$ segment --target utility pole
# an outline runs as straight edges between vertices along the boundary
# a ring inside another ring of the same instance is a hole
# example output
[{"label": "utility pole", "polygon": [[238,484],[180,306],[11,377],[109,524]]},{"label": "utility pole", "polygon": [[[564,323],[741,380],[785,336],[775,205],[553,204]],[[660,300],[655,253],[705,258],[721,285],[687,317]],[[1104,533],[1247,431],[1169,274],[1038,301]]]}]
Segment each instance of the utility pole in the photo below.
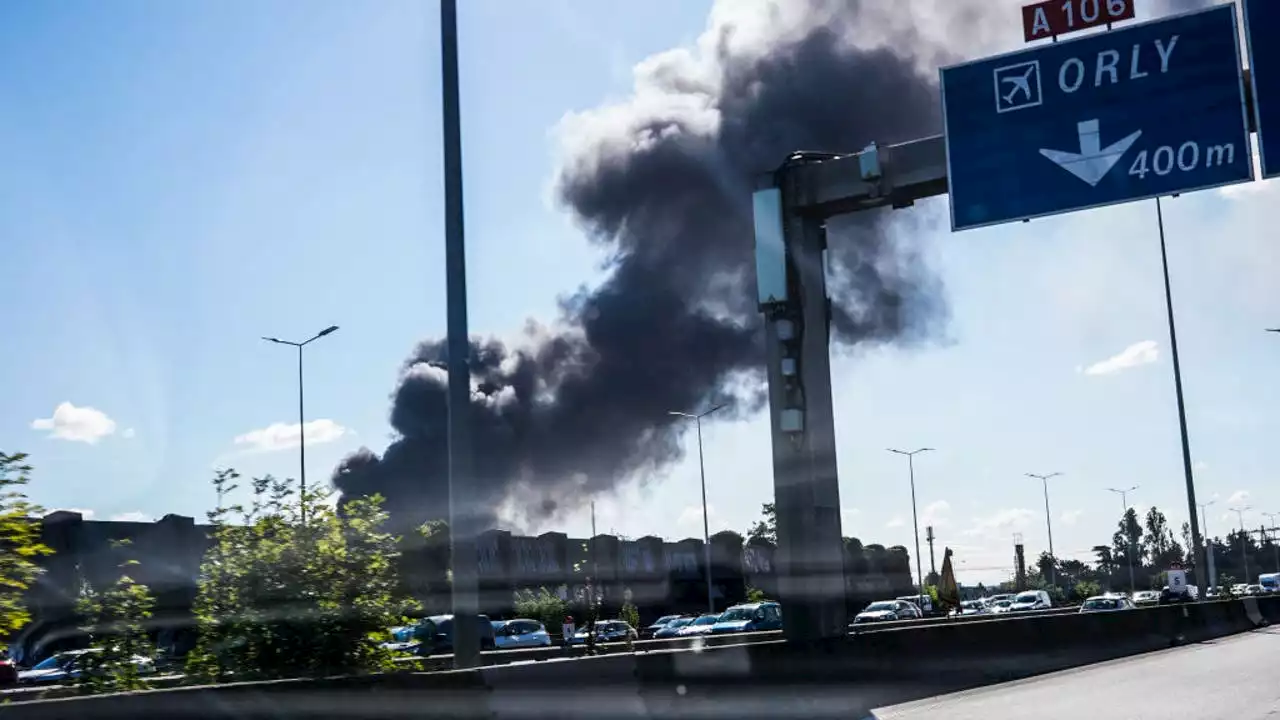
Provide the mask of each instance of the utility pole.
[{"label": "utility pole", "polygon": [[[1276,572],[1280,572],[1280,545],[1277,541],[1280,537],[1276,535],[1280,528],[1276,527],[1276,521],[1277,513],[1260,513],[1268,518],[1272,526],[1270,529],[1273,535],[1271,542],[1275,556],[1276,568]],[[1266,540],[1265,536],[1263,539]]]},{"label": "utility pole", "polygon": [[931,570],[931,577],[938,577],[935,562],[934,545],[935,537],[933,530],[933,526],[926,526],[926,541],[929,547]]},{"label": "utility pole", "polygon": [[1052,586],[1056,587],[1056,557],[1053,547],[1053,541],[1051,525],[1051,517],[1047,484],[1048,479],[1062,475],[1060,472],[1054,472],[1046,475],[1042,475],[1030,473],[1026,473],[1027,477],[1041,480],[1043,485],[1049,553],[1051,562],[1050,569],[1050,582]]},{"label": "utility pole", "polygon": [[1136,583],[1133,564],[1134,544],[1129,535],[1127,521],[1128,517],[1129,505],[1127,502],[1127,493],[1136,490],[1139,486],[1136,485],[1125,489],[1120,489],[1108,488],[1108,490],[1121,496],[1123,508],[1122,521],[1123,528],[1122,533],[1125,537],[1127,546],[1126,555],[1130,580],[1131,595],[1136,592]]},{"label": "utility pole", "polygon": [[853,155],[793,152],[777,170],[761,176],[752,195],[758,306],[764,318],[778,543],[777,564],[780,600],[785,607],[783,634],[791,642],[810,642],[847,635],[847,614],[830,364],[830,309],[823,260],[827,244],[826,221],[834,216],[882,207],[906,208],[918,200],[947,192],[947,162],[944,138],[937,136],[883,148],[873,144]]},{"label": "utility pole", "polygon": [[889,448],[889,452],[908,457],[909,478],[911,493],[913,521],[913,534],[915,544],[918,586],[917,591],[921,596],[925,595],[922,573],[921,569],[922,565],[920,543],[920,538],[918,530],[917,507],[916,494],[914,480],[914,466],[913,461],[916,454],[934,450],[926,447],[911,451],[905,451]]}]

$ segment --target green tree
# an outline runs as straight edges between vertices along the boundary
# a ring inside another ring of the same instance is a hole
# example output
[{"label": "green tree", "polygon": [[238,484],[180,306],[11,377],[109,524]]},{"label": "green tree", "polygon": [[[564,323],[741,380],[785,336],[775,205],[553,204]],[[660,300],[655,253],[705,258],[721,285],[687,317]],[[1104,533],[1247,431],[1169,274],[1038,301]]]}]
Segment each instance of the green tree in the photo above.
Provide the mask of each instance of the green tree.
[{"label": "green tree", "polygon": [[1089,580],[1081,580],[1073,587],[1073,596],[1076,601],[1082,602],[1090,597],[1096,596],[1102,593],[1101,585],[1097,582]]},{"label": "green tree", "polygon": [[760,589],[752,587],[748,587],[746,590],[746,596],[745,601],[749,603],[764,602],[767,598],[767,597],[764,591]]},{"label": "green tree", "polygon": [[[384,530],[388,518],[379,496],[353,499],[336,511],[325,488],[296,495],[291,481],[266,477],[253,479],[251,504],[220,507],[210,512],[211,544],[203,564],[194,608],[199,635],[196,647],[188,657],[188,672],[205,679],[220,679],[233,672],[239,677],[281,677],[363,673],[391,669],[394,655],[382,646],[393,626],[408,624],[407,614],[414,609],[397,577],[399,539]],[[239,477],[233,470],[220,471],[212,481],[219,492]]]},{"label": "green tree", "polygon": [[544,587],[536,590],[518,589],[515,594],[514,608],[517,615],[523,618],[533,619],[542,623],[550,634],[561,634],[563,630],[563,621],[569,610],[568,603],[557,595]]},{"label": "green tree", "polygon": [[[80,628],[88,635],[90,652],[84,655],[77,684],[89,692],[107,692],[145,689],[147,684],[141,673],[138,660],[142,658],[154,660],[156,651],[148,636],[146,626],[153,613],[155,601],[148,587],[135,581],[127,572],[140,564],[130,556],[119,567],[120,575],[103,590],[95,590],[85,581],[75,607],[86,623]],[[111,542],[114,551],[127,553],[131,544],[128,540]]]},{"label": "green tree", "polygon": [[23,453],[7,454],[0,451],[0,651],[7,650],[6,640],[30,621],[30,614],[25,602],[26,593],[41,571],[37,561],[40,556],[52,553],[51,549],[40,542],[40,525],[32,519],[43,515],[43,509],[29,502],[23,489],[29,482],[32,467],[26,463],[27,455]]},{"label": "green tree", "polygon": [[621,606],[619,618],[634,628],[639,628],[640,620],[638,608],[632,603],[628,601]]},{"label": "green tree", "polygon": [[1128,564],[1130,557],[1135,568],[1141,568],[1145,556],[1144,549],[1141,544],[1143,530],[1136,513],[1133,509],[1129,508],[1124,513],[1112,538],[1112,557],[1123,566]]},{"label": "green tree", "polygon": [[767,541],[776,545],[777,541],[776,512],[774,503],[763,503],[762,508],[762,519],[753,523],[747,533],[747,540],[760,540]]}]

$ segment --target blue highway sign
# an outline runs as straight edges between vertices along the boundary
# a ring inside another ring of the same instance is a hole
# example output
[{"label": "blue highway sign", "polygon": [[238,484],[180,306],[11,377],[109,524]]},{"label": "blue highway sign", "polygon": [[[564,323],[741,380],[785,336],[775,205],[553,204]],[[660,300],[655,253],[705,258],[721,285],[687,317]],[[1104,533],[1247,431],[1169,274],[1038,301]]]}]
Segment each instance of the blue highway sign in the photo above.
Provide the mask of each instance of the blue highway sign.
[{"label": "blue highway sign", "polygon": [[[1253,102],[1256,118],[1257,139],[1263,178],[1280,175],[1280,39],[1274,35],[1280,28],[1280,0],[1244,0],[1244,12],[1253,94]],[[1267,154],[1268,138],[1275,152],[1269,164]]]},{"label": "blue highway sign", "polygon": [[[1253,174],[1235,4],[1228,4],[941,69],[940,73],[953,230],[968,229],[1253,180]],[[1280,0],[1262,0],[1262,4],[1280,5]]]}]

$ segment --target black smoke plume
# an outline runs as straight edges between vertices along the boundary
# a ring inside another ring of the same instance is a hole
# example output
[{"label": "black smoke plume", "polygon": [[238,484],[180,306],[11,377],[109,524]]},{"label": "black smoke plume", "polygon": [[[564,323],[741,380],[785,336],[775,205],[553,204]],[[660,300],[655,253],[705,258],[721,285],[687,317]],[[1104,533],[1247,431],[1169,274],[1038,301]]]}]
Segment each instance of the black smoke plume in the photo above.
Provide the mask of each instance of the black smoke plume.
[{"label": "black smoke plume", "polygon": [[[747,2],[720,2],[697,49],[674,51],[651,58],[636,69],[636,91],[629,101],[567,117],[561,127],[564,146],[555,186],[557,198],[610,259],[606,281],[562,301],[562,317],[551,327],[532,324],[527,341],[515,348],[493,341],[473,342],[473,412],[476,477],[470,490],[492,520],[505,501],[538,524],[633,479],[645,480],[682,456],[681,434],[689,428],[668,411],[696,411],[713,402],[731,402],[738,413],[757,411],[763,403],[763,349],[755,300],[750,199],[754,178],[797,150],[847,151],[939,133],[941,122],[934,72],[907,50],[909,33],[877,38],[870,15],[882,0]],[[342,461],[332,479],[345,496],[382,493],[400,530],[448,515],[445,342],[432,339],[419,345],[406,363],[393,401],[390,420],[398,436],[381,457],[364,448]],[[887,230],[888,212],[845,219],[829,229],[835,342],[840,346],[918,338],[944,315],[938,285],[913,249]]]}]

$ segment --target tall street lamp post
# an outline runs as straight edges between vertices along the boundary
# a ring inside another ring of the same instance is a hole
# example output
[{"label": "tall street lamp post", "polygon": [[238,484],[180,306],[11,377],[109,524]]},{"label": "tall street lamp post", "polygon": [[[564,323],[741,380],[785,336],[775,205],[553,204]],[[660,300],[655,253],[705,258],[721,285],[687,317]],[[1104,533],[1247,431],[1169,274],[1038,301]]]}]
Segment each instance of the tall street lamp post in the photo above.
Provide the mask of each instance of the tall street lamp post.
[{"label": "tall street lamp post", "polygon": [[887,449],[889,452],[908,457],[909,479],[911,491],[913,520],[913,529],[915,545],[915,553],[917,570],[918,591],[922,597],[924,593],[921,558],[920,541],[918,526],[916,494],[914,480],[914,455],[934,450],[935,449],[926,447],[910,451],[905,451],[891,448]]},{"label": "tall street lamp post", "polygon": [[1054,472],[1046,475],[1042,475],[1030,473],[1026,473],[1027,477],[1041,480],[1043,485],[1046,516],[1046,521],[1048,537],[1048,546],[1051,563],[1050,567],[1051,573],[1050,584],[1056,587],[1056,556],[1054,552],[1053,545],[1049,499],[1047,488],[1047,480],[1062,475],[1060,472]]},{"label": "tall street lamp post", "polygon": [[1108,490],[1121,496],[1123,508],[1122,523],[1125,523],[1122,533],[1125,537],[1126,541],[1126,556],[1128,563],[1128,570],[1130,579],[1131,595],[1136,591],[1136,583],[1133,564],[1134,545],[1128,533],[1127,519],[1129,508],[1127,501],[1127,493],[1135,490],[1140,487],[1136,485],[1125,489],[1120,489],[1108,488]]},{"label": "tall street lamp post", "polygon": [[697,429],[698,451],[701,484],[702,506],[704,525],[704,553],[705,573],[707,588],[708,613],[714,614],[715,610],[712,587],[711,548],[709,540],[709,527],[705,469],[701,428],[701,420],[724,407],[723,405],[717,405],[699,414],[693,414],[676,411],[669,411],[670,415],[694,420]]},{"label": "tall street lamp post", "polygon": [[297,348],[298,368],[298,396],[299,430],[300,486],[300,494],[304,501],[301,505],[301,519],[304,524],[306,520],[305,513],[306,505],[305,500],[307,487],[306,478],[305,449],[305,421],[304,398],[303,359],[303,348],[314,341],[338,330],[338,326],[334,325],[326,328],[307,340],[300,342],[289,341],[274,337],[262,337],[267,341],[278,344],[291,346]]}]

